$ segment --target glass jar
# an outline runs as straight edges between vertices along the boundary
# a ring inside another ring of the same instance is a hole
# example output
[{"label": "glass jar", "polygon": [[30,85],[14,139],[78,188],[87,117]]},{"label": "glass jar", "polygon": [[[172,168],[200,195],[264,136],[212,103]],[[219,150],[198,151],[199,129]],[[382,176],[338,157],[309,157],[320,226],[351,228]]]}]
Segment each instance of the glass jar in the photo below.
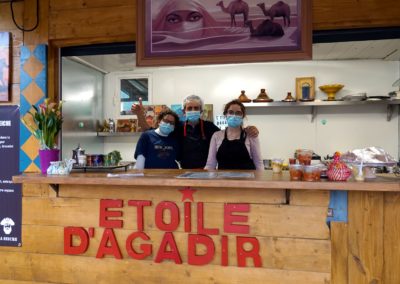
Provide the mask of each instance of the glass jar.
[{"label": "glass jar", "polygon": [[320,181],[321,177],[321,168],[320,166],[312,165],[306,165],[302,168],[304,169],[303,174],[303,180],[306,181]]},{"label": "glass jar", "polygon": [[312,156],[313,152],[313,150],[301,149],[300,149],[296,151],[296,156],[300,164],[305,165],[310,165],[311,163]]},{"label": "glass jar", "polygon": [[303,174],[303,165],[297,164],[290,164],[289,166],[290,178],[291,180],[296,181],[302,180]]},{"label": "glass jar", "polygon": [[273,173],[280,173],[282,172],[283,160],[281,159],[273,159],[272,162],[272,167]]}]

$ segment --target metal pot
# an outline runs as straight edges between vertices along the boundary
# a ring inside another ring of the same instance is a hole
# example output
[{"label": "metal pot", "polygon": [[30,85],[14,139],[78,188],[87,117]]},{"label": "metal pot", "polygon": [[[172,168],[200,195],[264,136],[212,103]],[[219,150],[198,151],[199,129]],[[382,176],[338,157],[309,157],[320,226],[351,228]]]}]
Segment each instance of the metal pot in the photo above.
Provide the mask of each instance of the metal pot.
[{"label": "metal pot", "polygon": [[76,160],[74,164],[78,164],[79,160],[78,162],[78,157],[79,155],[83,155],[85,154],[85,150],[82,149],[78,143],[78,147],[77,148],[72,150],[73,154],[72,155],[72,159]]}]

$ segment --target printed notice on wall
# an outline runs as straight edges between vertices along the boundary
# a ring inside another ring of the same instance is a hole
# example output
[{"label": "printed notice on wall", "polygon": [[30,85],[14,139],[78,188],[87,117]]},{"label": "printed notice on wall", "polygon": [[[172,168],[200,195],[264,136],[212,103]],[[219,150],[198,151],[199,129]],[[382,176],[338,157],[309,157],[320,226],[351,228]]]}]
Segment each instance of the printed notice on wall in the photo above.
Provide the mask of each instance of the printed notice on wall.
[{"label": "printed notice on wall", "polygon": [[21,185],[12,183],[12,176],[19,174],[19,106],[0,106],[0,193],[0,246],[21,246],[22,197],[21,190]]}]

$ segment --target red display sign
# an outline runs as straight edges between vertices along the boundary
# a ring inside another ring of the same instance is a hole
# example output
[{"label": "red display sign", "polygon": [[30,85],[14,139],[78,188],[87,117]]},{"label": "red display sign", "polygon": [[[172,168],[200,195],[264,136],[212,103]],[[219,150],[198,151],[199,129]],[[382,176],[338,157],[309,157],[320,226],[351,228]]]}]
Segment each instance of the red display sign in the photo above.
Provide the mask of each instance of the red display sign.
[{"label": "red display sign", "polygon": [[[194,203],[193,194],[197,191],[188,187],[178,191],[182,192],[183,212],[181,212],[177,204],[171,201],[164,201],[154,204],[149,200],[129,200],[125,202],[121,199],[100,199],[99,214],[99,226],[104,228],[99,246],[95,258],[102,258],[107,255],[122,260],[121,246],[132,259],[142,260],[152,257],[155,263],[160,263],[166,260],[182,264],[181,254],[175,240],[174,234],[183,219],[184,231],[187,235],[187,262],[191,265],[206,265],[212,262],[215,257],[216,246],[221,246],[221,256],[220,265],[229,266],[228,243],[228,236],[223,234],[241,234],[236,237],[236,245],[237,265],[245,268],[247,259],[252,259],[255,267],[262,267],[262,260],[260,254],[260,245],[257,237],[245,236],[250,234],[250,227],[247,223],[249,218],[246,214],[250,212],[250,204],[242,203],[224,203],[223,230],[222,234],[218,228],[205,228],[205,207],[203,202]],[[64,227],[64,254],[72,255],[85,254],[90,244],[90,239],[96,233],[94,228],[87,229],[80,227]],[[126,206],[136,207],[137,213],[136,223],[137,231],[132,233],[126,238],[125,248],[116,240],[115,230],[122,229],[124,225],[122,208]],[[165,232],[157,250],[153,251],[154,244],[148,243],[151,239],[144,231],[145,218],[144,209],[149,210],[154,210],[155,225],[158,230]],[[197,227],[195,232],[192,231],[192,204],[196,205]],[[221,235],[220,243],[215,243],[211,235]],[[133,243],[139,243],[139,249],[135,250]],[[197,253],[198,247],[202,247],[202,254]],[[72,239],[79,240],[79,244],[74,244]],[[249,243],[252,249],[245,249]],[[171,217],[166,221],[165,214]],[[188,200],[192,202],[184,202]]]}]

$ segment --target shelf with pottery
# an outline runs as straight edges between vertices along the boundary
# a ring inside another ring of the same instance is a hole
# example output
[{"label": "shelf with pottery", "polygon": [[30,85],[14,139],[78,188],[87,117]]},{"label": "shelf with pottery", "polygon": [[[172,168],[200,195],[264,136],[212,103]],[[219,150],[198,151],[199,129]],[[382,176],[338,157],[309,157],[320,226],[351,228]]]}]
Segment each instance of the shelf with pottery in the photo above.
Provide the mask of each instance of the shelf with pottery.
[{"label": "shelf with pottery", "polygon": [[124,137],[139,136],[143,133],[141,132],[97,132],[97,136],[100,137]]},{"label": "shelf with pottery", "polygon": [[400,104],[400,99],[396,98],[395,99],[373,100],[351,101],[338,101],[340,100],[332,101],[324,101],[320,100],[306,101],[282,102],[284,101],[271,102],[243,103],[248,108],[254,108],[277,107],[311,107],[311,122],[313,122],[317,114],[317,107],[336,106],[340,106],[373,105],[387,105],[387,121],[390,121],[392,117],[394,107]]}]

